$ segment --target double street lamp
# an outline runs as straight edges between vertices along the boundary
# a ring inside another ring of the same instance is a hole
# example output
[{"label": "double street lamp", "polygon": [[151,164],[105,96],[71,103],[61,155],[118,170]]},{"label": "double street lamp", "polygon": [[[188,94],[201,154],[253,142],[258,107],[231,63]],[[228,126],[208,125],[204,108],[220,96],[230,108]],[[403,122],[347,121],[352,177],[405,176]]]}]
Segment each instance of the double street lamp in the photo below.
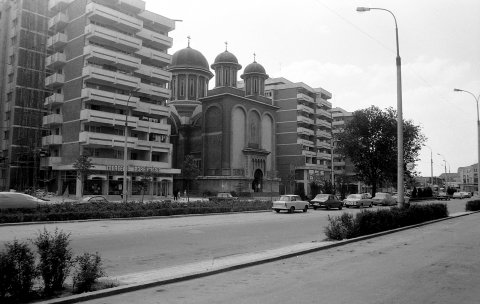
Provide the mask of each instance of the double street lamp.
[{"label": "double street lamp", "polygon": [[475,99],[477,108],[477,137],[478,147],[478,151],[477,178],[477,192],[479,196],[480,194],[480,128],[479,107],[479,103],[480,95],[477,97],[472,93],[466,90],[458,89],[459,88],[454,88],[455,93],[456,92],[462,92],[470,94]]},{"label": "double street lamp", "polygon": [[134,89],[129,92],[129,95],[126,104],[125,122],[124,131],[124,147],[123,158],[124,156],[123,163],[123,185],[122,189],[123,197],[123,202],[127,203],[127,198],[128,192],[127,188],[128,182],[127,184],[128,162],[128,124],[129,108],[128,108],[130,100],[134,92],[138,91],[138,89]]},{"label": "double street lamp", "polygon": [[388,12],[392,15],[395,23],[396,45],[396,59],[397,81],[397,154],[397,183],[398,201],[399,207],[403,207],[404,201],[404,162],[403,139],[403,122],[402,99],[402,93],[401,70],[401,60],[399,52],[399,45],[398,30],[397,21],[395,15],[389,10],[381,8],[357,7],[357,12],[366,12],[372,10],[379,10]]}]

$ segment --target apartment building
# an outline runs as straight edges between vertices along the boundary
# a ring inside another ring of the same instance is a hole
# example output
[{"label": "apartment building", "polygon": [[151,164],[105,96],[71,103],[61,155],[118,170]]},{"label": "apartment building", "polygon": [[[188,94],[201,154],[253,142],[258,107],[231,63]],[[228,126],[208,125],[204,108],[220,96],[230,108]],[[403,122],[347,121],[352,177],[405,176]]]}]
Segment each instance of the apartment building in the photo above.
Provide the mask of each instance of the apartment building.
[{"label": "apartment building", "polygon": [[458,174],[460,190],[463,191],[474,192],[478,190],[478,162],[477,164],[473,164],[469,166],[461,167],[458,168]]},{"label": "apartment building", "polygon": [[45,132],[42,128],[42,119],[45,113],[43,106],[45,96],[44,83],[45,76],[44,61],[46,52],[47,28],[48,21],[47,0],[0,0],[0,190],[7,190],[11,189],[24,190],[35,185],[41,185],[45,178],[39,170],[42,136]]},{"label": "apartment building", "polygon": [[[328,101],[332,97],[331,93],[321,88],[313,88],[301,82],[294,83],[284,78],[271,78],[266,81],[266,96],[273,99],[274,105],[278,106],[276,126],[277,148],[277,169],[281,180],[280,193],[291,193],[295,191],[302,191],[306,194],[311,193],[310,186],[312,181],[330,179],[331,167],[331,142],[332,138],[331,129],[332,118],[329,111],[333,105]],[[297,189],[292,188],[295,184]]]},{"label": "apartment building", "polygon": [[77,179],[73,163],[82,155],[88,155],[93,163],[92,174],[84,184],[83,194],[117,195],[123,192],[124,149],[127,145],[128,194],[141,194],[141,179],[151,180],[147,193],[157,195],[171,195],[173,176],[181,171],[172,168],[172,146],[170,142],[170,125],[166,122],[171,112],[166,103],[170,96],[168,85],[172,74],[165,69],[172,57],[167,52],[172,45],[172,39],[167,34],[174,29],[174,21],[145,9],[145,2],[140,0],[49,0],[48,7],[50,18],[48,22],[49,37],[46,44],[48,55],[46,59],[47,76],[44,83],[50,93],[43,102],[49,114],[43,117],[43,125],[49,132],[42,139],[42,144],[49,156],[42,159],[42,167],[48,171],[49,188],[60,193],[80,194],[82,183]]}]

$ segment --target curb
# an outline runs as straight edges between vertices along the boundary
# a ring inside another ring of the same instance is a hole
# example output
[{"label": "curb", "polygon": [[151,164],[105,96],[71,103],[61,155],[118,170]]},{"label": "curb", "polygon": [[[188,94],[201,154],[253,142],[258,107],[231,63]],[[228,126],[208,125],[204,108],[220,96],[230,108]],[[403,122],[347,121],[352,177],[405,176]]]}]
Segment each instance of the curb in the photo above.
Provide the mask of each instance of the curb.
[{"label": "curb", "polygon": [[170,284],[213,275],[234,270],[250,267],[284,259],[320,251],[366,240],[390,234],[439,222],[469,215],[480,212],[479,210],[472,212],[465,212],[448,217],[390,230],[377,233],[344,240],[328,244],[324,244],[311,248],[264,258],[258,260],[225,267],[213,270],[208,270],[176,277],[167,279],[152,280],[146,282],[127,285],[76,295],[39,302],[34,302],[37,304],[61,304],[76,303],[125,293],[162,285]]}]

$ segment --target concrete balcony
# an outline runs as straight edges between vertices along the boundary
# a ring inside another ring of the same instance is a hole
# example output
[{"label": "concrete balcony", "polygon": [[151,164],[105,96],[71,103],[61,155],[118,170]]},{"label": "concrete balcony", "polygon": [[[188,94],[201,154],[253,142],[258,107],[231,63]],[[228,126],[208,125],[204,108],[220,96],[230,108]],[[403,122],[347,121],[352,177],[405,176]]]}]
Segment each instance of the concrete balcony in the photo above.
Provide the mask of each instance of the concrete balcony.
[{"label": "concrete balcony", "polygon": [[160,49],[167,49],[172,47],[173,42],[173,38],[167,36],[163,34],[155,32],[145,28],[142,28],[136,35],[143,40],[143,45],[151,48]]},{"label": "concrete balcony", "polygon": [[136,108],[133,110],[138,112],[145,113],[158,116],[169,117],[170,115],[170,108],[166,106],[162,105],[153,104],[144,102],[138,102]]},{"label": "concrete balcony", "polygon": [[315,113],[314,109],[308,106],[300,104],[297,105],[297,110],[303,112],[311,114],[314,114]]},{"label": "concrete balcony", "polygon": [[48,3],[48,9],[53,11],[62,10],[66,8],[72,1],[73,0],[49,0]]},{"label": "concrete balcony", "polygon": [[60,114],[51,114],[43,117],[42,122],[43,126],[48,128],[49,127],[55,125],[59,125],[63,123],[63,116]]},{"label": "concrete balcony", "polygon": [[164,99],[168,99],[171,97],[171,93],[170,89],[165,88],[149,84],[141,83],[139,84],[140,88],[139,93],[150,95],[152,99],[160,99],[160,100]]},{"label": "concrete balcony", "polygon": [[44,157],[40,159],[40,166],[43,167],[53,167],[58,165],[61,164],[62,158],[63,157]]},{"label": "concrete balcony", "polygon": [[141,78],[147,79],[153,82],[160,83],[166,83],[171,81],[171,72],[169,72],[153,66],[149,66],[145,65],[142,64],[138,70],[134,71],[134,74],[139,76]]},{"label": "concrete balcony", "polygon": [[48,135],[50,136],[46,136],[42,137],[42,146],[57,145],[61,145],[63,141],[63,139],[61,135]]},{"label": "concrete balcony", "polygon": [[102,84],[115,87],[126,90],[132,90],[138,88],[140,83],[140,78],[136,77],[126,74],[118,72],[106,70],[98,67],[92,66],[84,66],[82,75],[87,82],[92,82],[98,84]]},{"label": "concrete balcony", "polygon": [[331,139],[332,137],[331,133],[326,131],[321,130],[317,130],[316,132],[316,136],[319,137],[324,138]]},{"label": "concrete balcony", "polygon": [[319,147],[325,148],[327,149],[331,149],[331,144],[328,142],[321,141],[317,140],[316,144],[318,148]]},{"label": "concrete balcony", "polygon": [[342,119],[342,121],[333,121],[332,124],[334,126],[341,126],[345,125],[345,123]]},{"label": "concrete balcony", "polygon": [[48,88],[53,88],[58,87],[63,85],[65,81],[64,76],[65,75],[61,74],[55,73],[45,78],[45,86]]},{"label": "concrete balcony", "polygon": [[333,162],[334,166],[343,167],[345,166],[345,162],[343,161],[335,161]]},{"label": "concrete balcony", "polygon": [[300,144],[305,146],[314,147],[314,142],[312,141],[299,138],[297,140],[297,144]]},{"label": "concrete balcony", "polygon": [[299,100],[303,100],[310,103],[314,103],[315,99],[305,94],[301,93],[297,93],[297,99]]},{"label": "concrete balcony", "polygon": [[138,50],[142,47],[142,43],[141,39],[136,38],[104,27],[92,24],[90,24],[85,27],[85,31],[86,38],[95,43],[103,45],[108,45],[120,50],[130,53]]},{"label": "concrete balcony", "polygon": [[322,126],[326,128],[330,129],[332,126],[330,122],[319,118],[316,118],[315,122],[317,126]]},{"label": "concrete balcony", "polygon": [[138,120],[136,129],[134,130],[149,133],[154,133],[161,134],[170,135],[171,131],[171,126],[168,124],[159,123],[146,120]]},{"label": "concrete balcony", "polygon": [[302,150],[302,155],[309,157],[316,157],[316,152],[312,151],[304,150]]},{"label": "concrete balcony", "polygon": [[173,20],[147,10],[144,10],[138,14],[138,17],[148,22],[149,26],[159,31],[167,32],[172,30],[175,29],[175,21]]},{"label": "concrete balcony", "polygon": [[128,70],[135,70],[139,68],[141,63],[141,59],[122,53],[117,52],[97,46],[93,45],[88,45],[84,47],[84,51],[85,59],[89,62],[96,63],[94,64],[105,65],[103,64],[114,66],[121,69]]},{"label": "concrete balcony", "polygon": [[319,116],[321,116],[331,119],[331,113],[323,109],[317,108],[316,113]]},{"label": "concrete balcony", "polygon": [[141,30],[143,26],[143,21],[114,9],[99,4],[97,3],[91,2],[86,5],[86,13],[88,17],[91,21],[100,23],[101,24],[106,24],[113,27],[129,33],[135,33]]},{"label": "concrete balcony", "polygon": [[307,135],[312,136],[316,133],[313,132],[315,131],[313,130],[302,127],[297,127],[297,133]]},{"label": "concrete balcony", "polygon": [[331,160],[331,154],[322,152],[317,152],[317,158],[322,159]]},{"label": "concrete balcony", "polygon": [[106,103],[110,105],[126,107],[130,107],[134,108],[139,101],[139,98],[134,96],[129,97],[129,95],[120,94],[101,90],[89,88],[82,89],[81,97],[87,100],[96,101],[103,103]]},{"label": "concrete balcony", "polygon": [[297,121],[302,122],[306,124],[312,125],[314,124],[314,120],[310,118],[306,117],[302,115],[297,115]]},{"label": "concrete balcony", "polygon": [[44,106],[57,105],[63,104],[64,100],[64,95],[59,93],[54,93],[54,94],[45,98]]},{"label": "concrete balcony", "polygon": [[[92,123],[103,124],[114,126],[114,125],[119,126],[125,126],[125,121],[126,117],[125,115],[106,112],[88,109],[84,109],[80,111],[80,120],[86,122]],[[128,116],[127,115],[128,127],[132,128],[136,128],[138,121],[138,117]]]},{"label": "concrete balcony", "polygon": [[55,35],[48,38],[47,43],[47,48],[57,50],[62,49],[67,43],[67,38],[66,34],[62,33],[56,33]]},{"label": "concrete balcony", "polygon": [[145,1],[141,0],[117,0],[117,5],[118,5],[123,8],[125,8],[136,13],[138,13],[145,10]]},{"label": "concrete balcony", "polygon": [[136,148],[140,150],[146,150],[156,152],[164,152],[166,153],[171,152],[172,147],[172,143],[168,143],[158,142],[154,141],[138,140]]},{"label": "concrete balcony", "polygon": [[171,63],[172,55],[146,47],[142,47],[141,49],[135,52],[137,55],[141,57],[143,63],[148,65],[152,65],[159,66],[163,67]]},{"label": "concrete balcony", "polygon": [[[124,148],[125,137],[120,135],[115,135],[102,133],[88,132],[79,132],[79,140],[80,144],[93,147],[119,147]],[[132,149],[136,147],[138,139],[135,137],[127,137],[127,148]]]},{"label": "concrete balcony", "polygon": [[53,17],[49,19],[48,23],[48,27],[50,31],[58,31],[63,29],[68,23],[68,18],[66,14],[62,12],[59,12],[58,14]]},{"label": "concrete balcony", "polygon": [[57,69],[62,66],[65,65],[66,61],[66,56],[64,53],[60,53],[58,52],[51,55],[46,58],[45,63],[46,68],[54,70]]}]

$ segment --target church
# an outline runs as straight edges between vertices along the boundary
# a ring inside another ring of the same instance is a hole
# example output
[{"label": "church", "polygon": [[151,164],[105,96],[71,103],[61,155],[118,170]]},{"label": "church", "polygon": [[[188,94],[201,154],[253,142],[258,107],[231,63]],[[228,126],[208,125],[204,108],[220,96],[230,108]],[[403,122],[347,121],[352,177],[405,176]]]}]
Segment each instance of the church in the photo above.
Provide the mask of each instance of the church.
[{"label": "church", "polygon": [[[187,178],[182,173],[174,179],[174,188],[180,191],[189,190],[201,195],[222,192],[233,192],[242,196],[268,196],[278,194],[280,180],[277,176],[276,167],[276,112],[279,108],[273,104],[273,100],[265,96],[265,81],[268,77],[264,67],[255,60],[246,66],[240,76],[244,83],[241,88],[237,87],[238,74],[242,68],[235,55],[228,51],[227,47],[215,59],[211,67],[202,53],[190,47],[189,42],[187,47],[173,54],[172,61],[167,69],[172,73],[170,106],[171,142],[173,146],[173,167],[185,170],[185,156],[191,155],[200,172],[190,188]],[[209,91],[209,81],[214,77],[215,87]]]}]

